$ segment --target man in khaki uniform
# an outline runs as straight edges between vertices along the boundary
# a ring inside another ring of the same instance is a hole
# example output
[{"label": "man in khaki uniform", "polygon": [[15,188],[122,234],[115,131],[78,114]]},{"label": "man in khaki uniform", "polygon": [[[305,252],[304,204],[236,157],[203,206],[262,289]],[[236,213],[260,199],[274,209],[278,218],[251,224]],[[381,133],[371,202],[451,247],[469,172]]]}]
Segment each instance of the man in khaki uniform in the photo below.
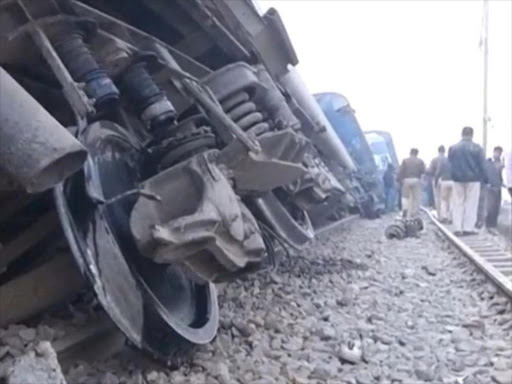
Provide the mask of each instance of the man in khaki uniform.
[{"label": "man in khaki uniform", "polygon": [[419,149],[413,148],[410,152],[410,156],[402,161],[397,178],[402,187],[402,199],[403,217],[408,218],[418,217],[421,198],[421,183],[420,181],[422,176],[425,172],[425,164],[422,160],[418,158]]}]

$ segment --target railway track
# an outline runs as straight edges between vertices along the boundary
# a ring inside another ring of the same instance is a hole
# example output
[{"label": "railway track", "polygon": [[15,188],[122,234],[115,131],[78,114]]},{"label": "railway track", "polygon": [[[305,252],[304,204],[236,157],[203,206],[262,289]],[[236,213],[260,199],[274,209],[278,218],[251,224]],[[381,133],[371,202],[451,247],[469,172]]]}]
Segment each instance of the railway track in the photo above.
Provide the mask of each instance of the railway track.
[{"label": "railway track", "polygon": [[448,240],[451,243],[458,249],[480,270],[501,290],[510,298],[512,298],[512,252],[505,249],[502,245],[498,244],[492,236],[483,232],[473,236],[459,237],[455,236],[449,225],[445,225],[439,222],[431,212],[424,208],[422,209],[433,223]]},{"label": "railway track", "polygon": [[342,219],[326,225],[316,230],[316,234],[319,234],[333,229],[344,224],[352,221],[361,216],[357,214],[355,214],[342,218]]}]

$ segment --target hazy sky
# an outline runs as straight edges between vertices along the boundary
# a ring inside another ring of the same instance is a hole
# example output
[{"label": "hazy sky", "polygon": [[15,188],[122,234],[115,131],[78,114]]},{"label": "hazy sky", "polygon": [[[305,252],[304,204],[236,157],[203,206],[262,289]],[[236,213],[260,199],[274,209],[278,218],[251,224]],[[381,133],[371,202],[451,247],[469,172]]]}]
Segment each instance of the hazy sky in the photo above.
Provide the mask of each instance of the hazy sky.
[{"label": "hazy sky", "polygon": [[[421,156],[428,161],[434,155],[439,144],[449,145],[458,140],[462,126],[469,125],[475,128],[477,141],[482,142],[483,58],[479,45],[482,21],[483,0],[459,1],[423,1],[275,0],[263,0],[258,3],[264,10],[273,6],[281,14],[300,61],[298,68],[312,92],[336,92],[344,94],[350,101],[363,130],[383,129],[392,132],[400,156],[404,156],[412,145],[419,147]],[[510,149],[512,140],[512,1],[491,0],[489,10],[489,114],[492,120],[489,124],[489,147],[499,144]]]}]

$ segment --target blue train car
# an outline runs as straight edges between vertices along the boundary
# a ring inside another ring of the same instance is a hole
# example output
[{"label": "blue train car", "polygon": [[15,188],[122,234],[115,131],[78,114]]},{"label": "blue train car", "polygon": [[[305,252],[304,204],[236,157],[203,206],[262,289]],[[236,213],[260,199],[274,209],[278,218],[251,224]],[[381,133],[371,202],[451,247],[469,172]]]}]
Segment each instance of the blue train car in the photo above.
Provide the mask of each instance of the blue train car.
[{"label": "blue train car", "polygon": [[367,200],[371,201],[374,206],[372,210],[378,210],[383,206],[384,198],[382,179],[377,166],[373,152],[356,118],[355,113],[348,101],[343,95],[336,93],[321,93],[314,96],[339,138],[346,148],[357,167],[357,172],[356,176],[361,186],[367,195]]},{"label": "blue train car", "polygon": [[387,165],[391,163],[398,170],[399,162],[396,153],[393,140],[390,134],[385,131],[366,131],[365,134],[366,140],[373,154],[374,160],[380,175],[383,175],[387,167]]},{"label": "blue train car", "polygon": [[335,93],[321,93],[314,96],[324,113],[348,151],[354,161],[357,165],[358,169],[365,173],[372,173],[376,171],[376,166],[371,149],[359,124],[356,118],[355,113],[348,101],[343,95]]}]

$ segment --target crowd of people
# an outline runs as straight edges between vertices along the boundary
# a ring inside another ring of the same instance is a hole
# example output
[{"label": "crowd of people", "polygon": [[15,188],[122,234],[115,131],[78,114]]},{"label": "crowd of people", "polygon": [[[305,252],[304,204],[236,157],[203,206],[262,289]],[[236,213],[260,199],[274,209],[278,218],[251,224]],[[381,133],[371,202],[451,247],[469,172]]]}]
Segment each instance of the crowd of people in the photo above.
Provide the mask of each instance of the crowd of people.
[{"label": "crowd of people", "polygon": [[[503,148],[499,146],[495,147],[491,158],[486,159],[483,148],[473,141],[474,130],[470,127],[463,127],[461,141],[449,147],[448,154],[442,144],[438,149],[438,155],[430,162],[428,169],[420,158],[418,149],[414,148],[410,150],[410,156],[402,161],[397,171],[390,163],[383,177],[386,199],[386,208],[389,212],[400,208],[403,218],[413,218],[419,215],[423,194],[426,190],[426,204],[434,208],[440,222],[452,224],[456,235],[461,236],[476,234],[484,226],[493,234],[498,224],[498,219],[502,202],[502,188],[506,187],[512,198],[512,153],[507,154],[507,160],[503,158]],[[506,181],[503,177],[504,169],[506,170]]]}]

